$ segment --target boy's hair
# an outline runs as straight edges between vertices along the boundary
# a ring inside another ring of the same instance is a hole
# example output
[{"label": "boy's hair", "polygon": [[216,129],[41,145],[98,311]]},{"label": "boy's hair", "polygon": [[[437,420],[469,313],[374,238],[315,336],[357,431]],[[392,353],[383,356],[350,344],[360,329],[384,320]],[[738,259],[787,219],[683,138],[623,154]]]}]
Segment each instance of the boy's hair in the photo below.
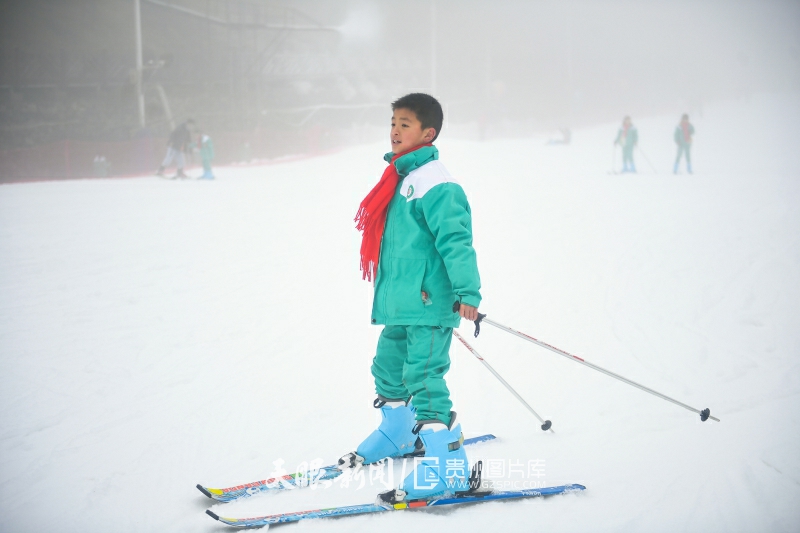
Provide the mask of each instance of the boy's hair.
[{"label": "boy's hair", "polygon": [[423,129],[430,128],[435,128],[435,135],[432,141],[435,141],[441,131],[443,120],[443,112],[440,103],[433,97],[427,94],[421,93],[411,93],[400,98],[392,103],[392,110],[403,109],[407,109],[414,112]]}]

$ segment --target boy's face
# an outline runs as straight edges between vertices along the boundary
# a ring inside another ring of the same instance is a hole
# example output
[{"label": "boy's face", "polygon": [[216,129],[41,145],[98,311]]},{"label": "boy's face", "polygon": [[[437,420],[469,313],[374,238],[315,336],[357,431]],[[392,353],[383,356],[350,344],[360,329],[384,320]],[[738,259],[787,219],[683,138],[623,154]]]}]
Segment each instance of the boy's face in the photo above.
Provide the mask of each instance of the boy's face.
[{"label": "boy's face", "polygon": [[390,139],[393,153],[396,154],[402,153],[415,147],[432,141],[436,133],[434,128],[427,128],[423,129],[421,123],[417,118],[414,112],[407,109],[400,108],[394,110],[391,123],[391,130]]}]

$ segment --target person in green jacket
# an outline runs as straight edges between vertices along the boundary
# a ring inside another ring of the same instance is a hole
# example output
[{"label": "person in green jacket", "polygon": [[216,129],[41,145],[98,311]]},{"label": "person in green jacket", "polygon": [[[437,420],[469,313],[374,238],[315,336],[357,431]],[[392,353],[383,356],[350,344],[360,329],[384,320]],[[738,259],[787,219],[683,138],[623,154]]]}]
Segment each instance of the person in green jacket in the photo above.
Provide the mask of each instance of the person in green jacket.
[{"label": "person in green jacket", "polygon": [[200,135],[200,152],[203,169],[203,173],[200,179],[214,179],[211,167],[211,163],[214,157],[214,149],[212,141],[207,134]]},{"label": "person in green jacket", "polygon": [[692,174],[691,158],[690,153],[694,132],[694,127],[689,121],[688,114],[683,114],[680,122],[676,128],[674,134],[674,140],[678,148],[677,156],[674,164],[673,173],[677,174],[682,154],[685,154],[687,170],[689,174]]},{"label": "person in green jacket", "polygon": [[625,116],[622,125],[619,129],[614,144],[618,144],[622,147],[623,159],[623,166],[622,173],[631,172],[636,174],[636,170],[633,155],[634,150],[638,142],[638,131],[632,122],[629,116]]},{"label": "person in green jacket", "polygon": [[370,323],[384,325],[371,366],[377,395],[373,405],[381,410],[382,422],[353,452],[340,458],[341,468],[374,463],[388,457],[422,456],[417,466],[400,487],[381,496],[385,501],[393,503],[468,490],[469,466],[462,445],[463,437],[444,377],[450,366],[449,352],[453,328],[459,325],[461,318],[476,321],[481,297],[476,253],[473,246],[471,209],[464,191],[439,160],[439,152],[432,143],[438,137],[443,121],[442,106],[430,94],[412,93],[394,101],[390,138],[392,151],[383,157],[389,164],[379,182],[361,203],[356,219],[358,229],[362,231],[361,266],[364,278],[375,283]]}]

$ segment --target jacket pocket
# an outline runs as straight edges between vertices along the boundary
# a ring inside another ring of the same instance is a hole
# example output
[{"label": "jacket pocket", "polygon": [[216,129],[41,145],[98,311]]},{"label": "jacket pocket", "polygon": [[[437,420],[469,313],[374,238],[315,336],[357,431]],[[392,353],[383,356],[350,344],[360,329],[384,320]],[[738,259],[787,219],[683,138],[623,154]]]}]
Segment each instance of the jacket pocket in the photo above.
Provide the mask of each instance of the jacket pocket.
[{"label": "jacket pocket", "polygon": [[391,259],[392,266],[390,278],[386,280],[386,312],[388,317],[398,319],[416,319],[422,317],[425,311],[425,306],[422,300],[421,295],[423,280],[425,275],[426,263],[425,259],[404,259],[395,258]]}]

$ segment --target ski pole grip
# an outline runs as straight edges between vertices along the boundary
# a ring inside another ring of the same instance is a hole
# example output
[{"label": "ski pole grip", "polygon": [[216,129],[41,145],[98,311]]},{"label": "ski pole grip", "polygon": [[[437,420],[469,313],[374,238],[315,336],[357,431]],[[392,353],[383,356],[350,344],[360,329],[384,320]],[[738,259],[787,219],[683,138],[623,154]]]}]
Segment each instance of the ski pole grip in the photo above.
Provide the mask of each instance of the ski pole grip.
[{"label": "ski pole grip", "polygon": [[[478,313],[478,318],[474,321],[475,325],[475,330],[474,337],[478,337],[480,333],[480,323],[486,316],[486,314]],[[453,305],[452,309],[454,313],[458,312],[460,309],[460,301],[455,301]]]},{"label": "ski pole grip", "polygon": [[480,324],[482,320],[486,317],[486,314],[478,313],[478,318],[474,321],[475,325],[475,330],[474,337],[478,337],[480,333]]}]

